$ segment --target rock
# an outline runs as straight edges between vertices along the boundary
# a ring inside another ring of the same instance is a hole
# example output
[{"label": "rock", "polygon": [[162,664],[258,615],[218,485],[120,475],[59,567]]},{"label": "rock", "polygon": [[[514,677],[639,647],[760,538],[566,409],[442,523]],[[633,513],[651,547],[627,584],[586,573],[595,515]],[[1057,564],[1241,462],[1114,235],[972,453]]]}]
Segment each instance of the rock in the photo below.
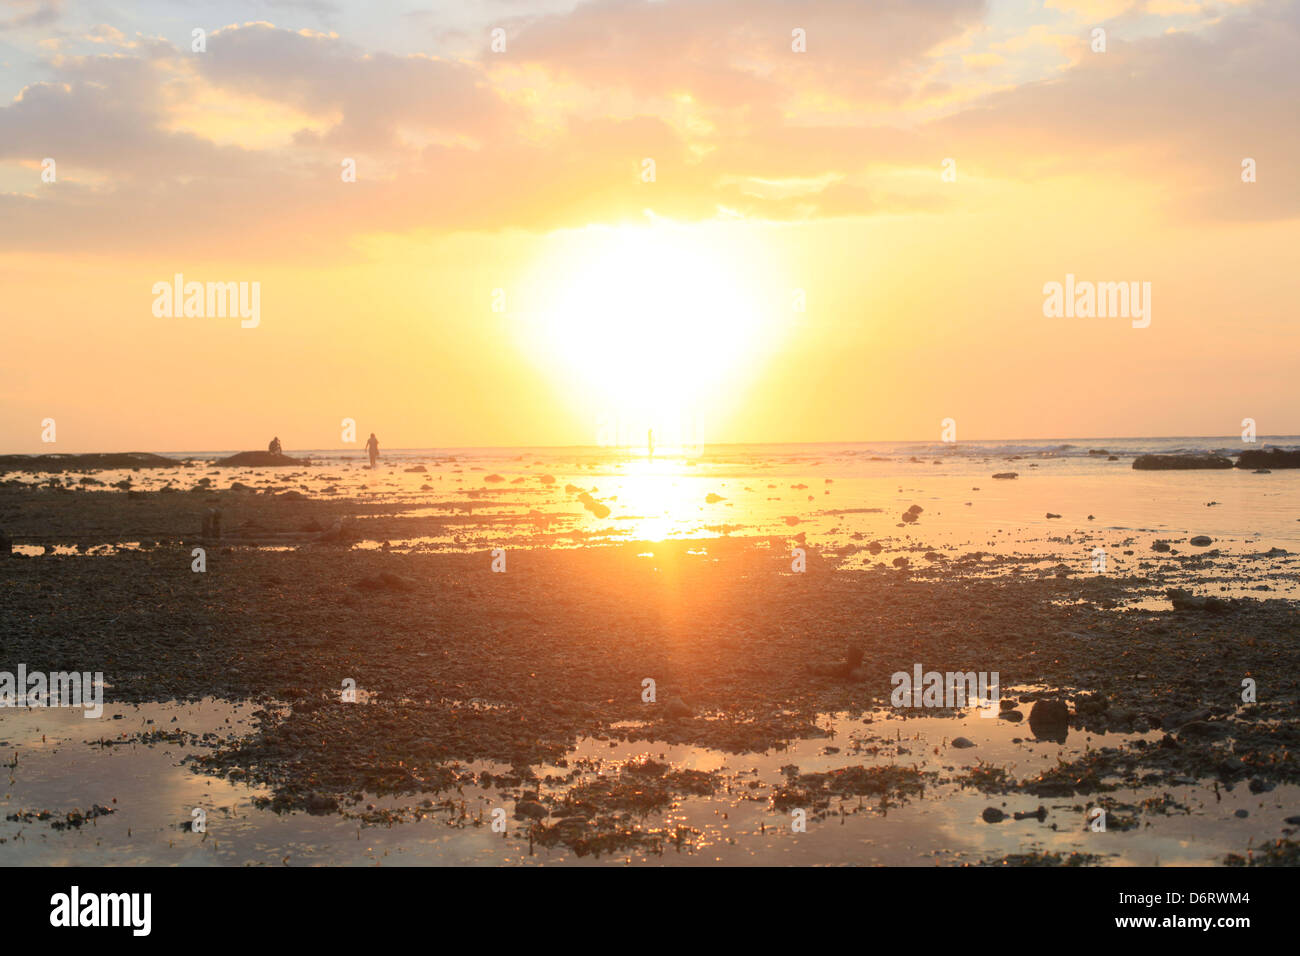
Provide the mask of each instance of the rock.
[{"label": "rock", "polygon": [[1205,535],[1198,535],[1190,539],[1189,544],[1199,547],[1206,547],[1213,543],[1213,539]]},{"label": "rock", "polygon": [[1213,596],[1196,596],[1183,589],[1167,589],[1166,594],[1170,599],[1175,610],[1188,611],[1203,611],[1213,613],[1222,613],[1228,611],[1232,606],[1230,602]]},{"label": "rock", "polygon": [[1029,720],[1031,730],[1039,739],[1050,739],[1063,742],[1068,732],[1070,713],[1067,703],[1060,700],[1039,700],[1034,703],[1030,711]]},{"label": "rock", "polygon": [[1230,729],[1221,721],[1212,722],[1201,720],[1195,720],[1184,724],[1178,732],[1179,739],[1203,739],[1208,740],[1221,738],[1229,735]]},{"label": "rock", "polygon": [[1261,469],[1282,468],[1300,468],[1300,451],[1285,451],[1281,449],[1274,448],[1266,450],[1253,450],[1243,451],[1238,458],[1237,467],[1242,468],[1257,468]]},{"label": "rock", "polygon": [[908,558],[903,556],[893,559],[893,565],[898,568],[905,568],[909,566],[910,562]]},{"label": "rock", "polygon": [[1154,541],[1151,547],[1152,551],[1160,553],[1166,553],[1171,550],[1170,545],[1164,541]]},{"label": "rock", "polygon": [[1015,709],[1001,711],[998,716],[1002,719],[1012,722],[1019,722],[1023,720],[1024,716],[1022,712]]},{"label": "rock", "polygon": [[665,716],[670,719],[689,718],[694,716],[692,709],[683,701],[681,697],[673,696],[664,704]]},{"label": "rock", "polygon": [[1068,724],[1070,714],[1068,705],[1065,701],[1057,700],[1040,700],[1033,703],[1030,714],[1030,721],[1035,722],[1041,722],[1047,724]]},{"label": "rock", "polygon": [[1300,815],[1286,817],[1284,822],[1290,825],[1300,826]]},{"label": "rock", "polygon": [[714,493],[709,493],[706,497],[706,503],[711,504],[726,500],[724,497]]},{"label": "rock", "polygon": [[1016,821],[1027,819],[1037,819],[1040,823],[1046,820],[1047,813],[1046,808],[1040,804],[1035,811],[1023,812],[1015,812],[1014,817]]},{"label": "rock", "polygon": [[1048,512],[1045,517],[1048,519],[1060,519],[1062,515]]},{"label": "rock", "polygon": [[172,467],[180,467],[182,463],[176,459],[143,452],[122,453],[61,454],[39,455],[0,455],[0,474],[13,471],[48,473],[53,472],[106,470]]},{"label": "rock", "polygon": [[354,584],[358,589],[373,591],[413,591],[415,587],[414,583],[391,572],[385,571],[373,576],[364,578]]},{"label": "rock", "polygon": [[1247,818],[1249,814],[1247,810],[1243,809],[1238,809],[1234,812],[1234,816],[1238,818]]},{"label": "rock", "polygon": [[205,539],[221,539],[221,527],[222,511],[217,508],[209,508],[202,519],[201,537]]},{"label": "rock", "polygon": [[528,819],[541,820],[546,818],[549,814],[548,810],[538,802],[529,800],[521,800],[516,803],[515,810],[515,817],[519,819]]},{"label": "rock", "polygon": [[264,451],[248,451],[239,453],[217,461],[216,465],[224,467],[267,467],[302,466],[311,464],[307,459],[297,459],[281,454]]},{"label": "rock", "polygon": [[609,516],[611,512],[609,507],[593,498],[589,493],[584,492],[578,495],[578,500],[585,506],[583,507],[598,518],[603,520]]},{"label": "rock", "polygon": [[1221,469],[1233,467],[1233,462],[1225,457],[1211,454],[1199,455],[1155,455],[1150,454],[1138,456],[1131,467],[1136,470],[1177,470],[1200,469]]},{"label": "rock", "polygon": [[995,807],[986,807],[981,814],[983,820],[987,823],[998,823],[1003,821],[1006,816],[1004,812]]},{"label": "rock", "polygon": [[404,473],[427,473],[427,468],[422,465],[418,465],[404,469]]},{"label": "rock", "polygon": [[952,741],[951,746],[957,749],[965,749],[975,747],[975,743],[964,737],[959,736]]},{"label": "rock", "polygon": [[1257,777],[1249,780],[1248,788],[1252,794],[1257,794],[1272,791],[1275,787],[1274,783],[1262,779]]},{"label": "rock", "polygon": [[310,814],[319,815],[332,812],[338,809],[338,800],[334,797],[316,792],[308,793],[305,799],[306,808]]},{"label": "rock", "polygon": [[1002,473],[998,473],[991,475],[995,479],[1014,479],[1018,477],[1018,473],[1014,472],[1006,472]]},{"label": "rock", "polygon": [[322,542],[328,542],[345,543],[354,536],[341,517],[335,519],[329,528],[319,533],[315,540]]}]

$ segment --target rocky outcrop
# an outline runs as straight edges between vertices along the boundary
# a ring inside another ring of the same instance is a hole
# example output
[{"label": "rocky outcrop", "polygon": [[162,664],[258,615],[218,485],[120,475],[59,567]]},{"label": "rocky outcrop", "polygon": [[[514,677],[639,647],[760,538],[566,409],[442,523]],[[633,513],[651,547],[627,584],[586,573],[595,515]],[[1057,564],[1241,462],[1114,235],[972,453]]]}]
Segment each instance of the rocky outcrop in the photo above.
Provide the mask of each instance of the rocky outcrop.
[{"label": "rocky outcrop", "polygon": [[1136,470],[1177,470],[1200,469],[1220,469],[1234,467],[1231,459],[1222,456],[1209,454],[1199,455],[1157,455],[1150,454],[1137,457],[1131,466]]},{"label": "rocky outcrop", "polygon": [[267,451],[249,451],[239,453],[217,461],[215,465],[225,467],[267,467],[290,466],[305,466],[310,464],[309,460],[292,458],[292,457]]},{"label": "rocky outcrop", "polygon": [[48,472],[109,470],[144,468],[177,467],[182,464],[179,460],[150,453],[130,452],[118,453],[23,455],[0,455],[0,473],[11,471]]},{"label": "rocky outcrop", "polygon": [[1242,468],[1257,469],[1300,468],[1300,451],[1287,451],[1277,448],[1266,450],[1253,450],[1243,451],[1239,457],[1237,467]]}]

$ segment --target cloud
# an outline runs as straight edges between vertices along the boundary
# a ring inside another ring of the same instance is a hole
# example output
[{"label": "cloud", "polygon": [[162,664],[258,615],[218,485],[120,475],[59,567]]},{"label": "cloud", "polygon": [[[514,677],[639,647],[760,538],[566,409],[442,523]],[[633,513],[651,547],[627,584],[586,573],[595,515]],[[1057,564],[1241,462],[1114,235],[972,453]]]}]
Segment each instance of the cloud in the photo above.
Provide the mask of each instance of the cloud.
[{"label": "cloud", "polygon": [[[1295,122],[1296,91],[1300,88],[1300,7],[1271,2],[1244,16],[1232,16],[1198,31],[1179,31],[1127,42],[1112,40],[1105,54],[1088,54],[1059,78],[992,94],[980,106],[933,123],[929,131],[960,144],[961,156],[988,174],[1021,177],[1046,174],[1077,174],[1119,177],[1152,184],[1166,198],[1172,215],[1242,219],[1290,218],[1300,214],[1300,181],[1281,173],[1300,164],[1300,127]],[[1240,180],[1241,161],[1248,156],[1272,171],[1268,180],[1246,188]]]},{"label": "cloud", "polygon": [[0,20],[0,31],[15,30],[32,27],[46,27],[60,18],[63,0],[5,0],[5,6],[16,11],[13,15]]},{"label": "cloud", "polygon": [[[113,48],[90,55],[55,54],[46,63],[50,79],[30,84],[0,112],[0,160],[32,185],[0,196],[1,243],[22,247],[166,251],[230,249],[278,257],[347,255],[351,239],[368,233],[550,228],[641,219],[646,211],[686,221],[738,215],[783,221],[943,210],[963,195],[939,183],[939,162],[951,155],[964,174],[1013,182],[1051,176],[1092,176],[1145,184],[1167,199],[1171,217],[1266,218],[1300,214],[1300,184],[1284,174],[1300,157],[1294,120],[1300,16],[1294,5],[1266,3],[1191,30],[1126,41],[1113,36],[1107,54],[1086,54],[1051,78],[984,93],[971,70],[936,77],[933,50],[945,48],[955,69],[996,63],[967,42],[984,7],[964,0],[935,4],[705,0],[597,0],[567,13],[509,20],[508,52],[475,60],[366,51],[332,33],[285,30],[264,22],[232,25],[209,34],[208,53],[193,54],[157,37],[126,38],[109,26],[92,33]],[[47,155],[59,161],[59,183],[42,185],[32,163]],[[1238,180],[1242,157],[1258,160],[1261,182],[1248,187]],[[1059,42],[1052,31],[1025,29],[1026,49]],[[790,29],[808,29],[808,53],[789,51]],[[358,183],[340,181],[343,158],[357,161]],[[916,114],[918,101],[944,103],[948,115]],[[656,182],[640,182],[640,163],[655,159]],[[1004,39],[995,54],[1012,61],[1020,48]]]}]

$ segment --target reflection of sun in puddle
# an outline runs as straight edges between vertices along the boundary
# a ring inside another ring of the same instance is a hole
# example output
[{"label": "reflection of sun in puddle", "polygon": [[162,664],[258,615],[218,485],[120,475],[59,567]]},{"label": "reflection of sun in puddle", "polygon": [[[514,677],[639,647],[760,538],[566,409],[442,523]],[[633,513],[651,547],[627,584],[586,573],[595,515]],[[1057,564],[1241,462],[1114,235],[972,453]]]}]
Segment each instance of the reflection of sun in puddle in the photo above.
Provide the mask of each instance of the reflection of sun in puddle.
[{"label": "reflection of sun in puddle", "polygon": [[683,480],[679,462],[637,459],[628,464],[626,473],[620,477],[618,488],[619,503],[629,516],[632,537],[637,540],[660,541],[670,537],[691,534],[691,521],[699,516],[704,503],[694,482]]}]

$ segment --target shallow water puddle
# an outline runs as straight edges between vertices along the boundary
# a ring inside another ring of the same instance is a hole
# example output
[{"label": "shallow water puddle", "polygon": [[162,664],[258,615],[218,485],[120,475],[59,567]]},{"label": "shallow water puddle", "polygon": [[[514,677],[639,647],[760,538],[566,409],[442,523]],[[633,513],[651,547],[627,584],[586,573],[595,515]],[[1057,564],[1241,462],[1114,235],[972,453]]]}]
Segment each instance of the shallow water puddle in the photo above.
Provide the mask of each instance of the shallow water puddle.
[{"label": "shallow water puddle", "polygon": [[[1057,798],[980,792],[960,779],[979,767],[996,767],[1023,781],[1092,749],[1161,736],[1070,732],[1065,742],[1036,741],[1026,724],[975,716],[902,718],[891,712],[827,715],[817,723],[831,734],[762,753],[732,754],[692,746],[582,738],[559,766],[536,766],[540,799],[553,812],[572,788],[617,776],[648,759],[676,770],[710,773],[717,787],[712,796],[682,794],[661,810],[623,816],[628,831],[659,834],[653,845],[582,857],[566,846],[542,847],[530,839],[531,823],[514,817],[516,792],[471,784],[452,792],[366,799],[339,814],[275,813],[253,804],[265,790],[193,771],[184,759],[224,740],[253,732],[256,705],[205,702],[106,706],[103,719],[87,720],[75,709],[9,709],[1,714],[0,864],[62,864],[304,865],[313,864],[562,864],[619,861],[656,863],[961,864],[1035,851],[1093,853],[1109,864],[1216,864],[1226,855],[1283,835],[1284,819],[1300,806],[1300,787],[1283,786],[1259,795],[1240,784],[1231,792],[1204,781]],[[926,775],[923,789],[904,795],[831,797],[821,811],[808,806],[806,833],[791,830],[793,804],[773,799],[802,775],[858,768],[912,767]],[[1149,799],[1169,804],[1168,811],[1125,810],[1139,825],[1124,832],[1090,832],[1085,813],[1100,797],[1133,807]],[[509,768],[481,761],[459,765],[465,774],[506,774]],[[495,808],[506,810],[507,832],[495,834],[488,825]],[[187,829],[196,806],[207,813],[207,833]],[[1003,822],[986,823],[981,814],[991,806],[1007,814]],[[1046,816],[1014,820],[1014,812],[1032,814],[1041,804]],[[976,746],[959,749],[951,744],[960,735]]]}]

